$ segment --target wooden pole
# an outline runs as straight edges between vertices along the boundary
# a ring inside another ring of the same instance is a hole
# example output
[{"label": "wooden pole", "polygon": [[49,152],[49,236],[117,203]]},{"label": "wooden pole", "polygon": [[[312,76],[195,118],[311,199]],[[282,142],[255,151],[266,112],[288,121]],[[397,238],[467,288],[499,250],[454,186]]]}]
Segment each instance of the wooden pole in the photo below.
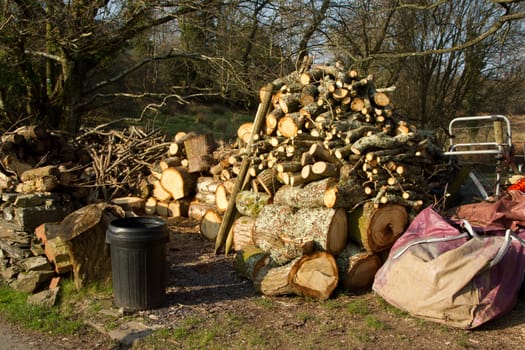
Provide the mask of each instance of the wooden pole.
[{"label": "wooden pole", "polygon": [[[258,108],[253,124],[253,128],[246,148],[247,152],[244,156],[239,174],[238,174],[235,185],[232,191],[231,196],[217,235],[215,247],[215,254],[217,254],[224,244],[231,226],[235,212],[235,199],[237,194],[241,189],[244,183],[250,163],[251,147],[254,139],[254,135],[258,134],[261,129],[270,105],[272,95],[274,87],[272,83],[269,83],[260,90],[261,101]],[[226,256],[230,251],[225,251]]]}]

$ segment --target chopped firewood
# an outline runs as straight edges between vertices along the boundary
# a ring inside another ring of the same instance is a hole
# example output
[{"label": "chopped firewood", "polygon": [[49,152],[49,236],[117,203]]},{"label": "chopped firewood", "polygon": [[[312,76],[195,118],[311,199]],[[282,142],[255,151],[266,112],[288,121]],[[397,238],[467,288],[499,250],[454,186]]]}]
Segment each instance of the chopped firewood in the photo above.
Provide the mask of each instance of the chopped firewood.
[{"label": "chopped firewood", "polygon": [[173,199],[179,199],[187,196],[191,194],[195,191],[195,186],[198,176],[190,172],[183,167],[170,167],[162,171],[162,175],[160,180],[160,184],[164,190],[165,190],[171,195]]},{"label": "chopped firewood", "polygon": [[203,203],[196,200],[194,200],[189,203],[188,212],[188,217],[198,221],[200,222],[202,218],[203,218],[207,211],[216,209],[214,207],[208,204]]},{"label": "chopped firewood", "polygon": [[200,231],[203,236],[208,240],[213,241],[216,239],[219,228],[222,221],[222,216],[214,210],[207,210],[203,217],[201,218],[200,225]]}]

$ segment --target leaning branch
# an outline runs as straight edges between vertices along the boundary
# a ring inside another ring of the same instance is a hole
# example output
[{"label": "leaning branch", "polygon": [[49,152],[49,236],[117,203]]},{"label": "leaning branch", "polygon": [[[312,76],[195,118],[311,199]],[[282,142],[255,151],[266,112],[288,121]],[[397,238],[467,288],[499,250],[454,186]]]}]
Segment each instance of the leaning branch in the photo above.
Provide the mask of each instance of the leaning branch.
[{"label": "leaning branch", "polygon": [[361,59],[356,59],[359,61],[364,62],[376,59],[396,58],[415,57],[419,57],[431,55],[437,55],[460,51],[478,44],[501,29],[505,23],[520,20],[525,18],[525,12],[521,12],[502,16],[483,33],[477,37],[462,44],[446,48],[441,49],[429,50],[418,52],[385,53],[372,54]]}]

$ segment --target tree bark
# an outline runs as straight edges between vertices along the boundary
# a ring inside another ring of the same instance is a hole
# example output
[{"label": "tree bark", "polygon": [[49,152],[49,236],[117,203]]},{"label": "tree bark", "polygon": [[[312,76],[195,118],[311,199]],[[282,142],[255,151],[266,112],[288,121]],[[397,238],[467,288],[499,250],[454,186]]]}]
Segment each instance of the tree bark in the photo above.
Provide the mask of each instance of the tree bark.
[{"label": "tree bark", "polygon": [[235,220],[232,225],[232,248],[236,251],[242,250],[246,246],[255,244],[254,240],[255,218],[248,216],[241,216]]},{"label": "tree bark", "polygon": [[358,208],[349,214],[349,235],[350,239],[360,245],[369,252],[376,253],[390,248],[397,239],[405,230],[408,223],[408,214],[406,208],[403,206],[395,204],[375,207],[373,201],[368,201]]},{"label": "tree bark", "polygon": [[287,205],[297,208],[318,207],[324,206],[324,192],[338,180],[335,178],[327,178],[308,183],[304,187],[290,186],[289,185],[283,186],[274,194],[274,203],[278,204]]},{"label": "tree bark", "polygon": [[241,215],[250,216],[256,217],[260,212],[263,207],[271,202],[272,198],[269,194],[265,193],[259,193],[247,190],[238,193],[235,199],[236,209]]}]

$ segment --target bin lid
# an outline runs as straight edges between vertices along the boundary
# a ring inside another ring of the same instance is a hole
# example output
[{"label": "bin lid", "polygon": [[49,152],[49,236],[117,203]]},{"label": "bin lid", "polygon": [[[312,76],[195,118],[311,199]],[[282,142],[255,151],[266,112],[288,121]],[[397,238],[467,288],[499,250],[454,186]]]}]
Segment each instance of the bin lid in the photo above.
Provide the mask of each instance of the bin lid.
[{"label": "bin lid", "polygon": [[166,222],[164,219],[156,217],[138,216],[118,219],[114,220],[110,223],[106,232],[106,242],[111,243],[115,241],[130,242],[137,242],[154,241],[167,242],[169,239],[169,233]]}]

